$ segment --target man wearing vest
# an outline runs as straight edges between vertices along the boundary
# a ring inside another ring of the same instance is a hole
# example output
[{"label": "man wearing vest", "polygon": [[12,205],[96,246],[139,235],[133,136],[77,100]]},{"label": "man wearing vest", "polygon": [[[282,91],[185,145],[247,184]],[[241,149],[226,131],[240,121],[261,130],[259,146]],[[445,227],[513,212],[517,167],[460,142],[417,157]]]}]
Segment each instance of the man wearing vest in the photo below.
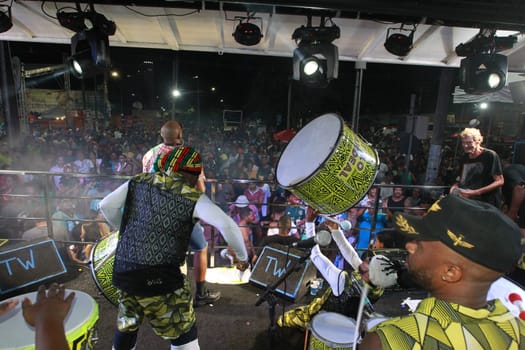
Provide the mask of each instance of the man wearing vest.
[{"label": "man wearing vest", "polygon": [[517,225],[495,207],[487,203],[464,198],[456,195],[450,195],[433,204],[425,216],[419,217],[399,212],[394,219],[398,230],[408,238],[406,248],[409,254],[407,259],[408,269],[413,279],[430,292],[430,296],[421,301],[414,313],[384,321],[370,331],[359,346],[360,350],[375,349],[403,350],[414,349],[523,349],[525,345],[525,322],[514,316],[499,299],[487,300],[487,293],[493,282],[513,269],[521,254],[520,238],[521,234]]},{"label": "man wearing vest", "polygon": [[[142,157],[143,173],[149,173],[153,171],[153,164],[159,155],[163,155],[184,144],[183,137],[183,131],[182,126],[177,120],[169,120],[161,127],[160,134],[163,142],[153,147]],[[205,282],[208,260],[208,247],[207,245],[200,250],[194,250],[193,271],[196,284],[195,305],[210,304],[216,302],[221,296],[219,291],[214,291],[206,288]],[[204,167],[202,169],[195,187],[203,193],[205,192],[205,180]],[[194,235],[204,235],[204,229],[200,222],[196,222],[193,230],[195,231]]]},{"label": "man wearing vest", "polygon": [[121,230],[115,256],[112,282],[120,291],[118,318],[113,350],[134,349],[139,326],[146,316],[156,334],[171,341],[171,349],[199,350],[193,301],[189,279],[180,270],[180,266],[184,263],[189,245],[195,250],[201,250],[207,243],[201,236],[193,234],[192,229],[197,219],[202,219],[219,230],[227,242],[235,251],[238,258],[237,267],[242,270],[248,266],[247,255],[242,236],[236,223],[230,218],[204,194],[194,188],[202,168],[201,155],[192,148],[181,146],[168,153],[159,155],[153,164],[154,172],[136,175],[101,201],[100,208],[107,220]]}]

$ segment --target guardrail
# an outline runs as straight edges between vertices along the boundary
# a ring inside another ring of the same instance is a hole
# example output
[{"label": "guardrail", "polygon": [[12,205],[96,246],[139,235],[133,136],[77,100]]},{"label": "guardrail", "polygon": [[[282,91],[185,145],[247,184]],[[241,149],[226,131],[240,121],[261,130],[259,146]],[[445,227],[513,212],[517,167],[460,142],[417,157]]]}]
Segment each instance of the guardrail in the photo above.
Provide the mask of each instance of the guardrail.
[{"label": "guardrail", "polygon": [[[73,221],[78,223],[99,222],[105,222],[104,220],[82,217],[76,217],[68,219],[52,218],[59,200],[68,199],[87,209],[91,201],[101,199],[105,196],[87,195],[86,187],[82,188],[82,193],[74,195],[62,194],[56,192],[54,180],[56,176],[64,176],[78,179],[82,186],[91,186],[96,183],[106,183],[112,190],[129,179],[128,176],[69,173],[60,173],[37,171],[9,170],[0,170],[0,176],[15,176],[23,180],[23,184],[7,191],[5,189],[0,189],[1,206],[0,219],[4,224],[0,232],[0,239],[6,239],[12,242],[24,241],[20,238],[22,232],[17,232],[18,237],[7,232],[8,226],[14,222],[21,223],[21,228],[25,222],[35,221],[46,222],[48,237],[54,238],[53,222],[69,222]],[[261,180],[241,179],[206,179],[208,196],[216,203],[217,185],[222,184],[238,184],[261,183]],[[381,189],[386,188],[401,187],[405,189],[420,187],[423,191],[433,191],[437,193],[446,193],[449,187],[441,186],[413,186],[391,185],[373,185],[379,189],[374,206],[361,206],[357,204],[353,207],[369,209],[380,206]],[[214,257],[217,249],[227,247],[220,243],[219,236],[215,228],[211,226],[209,241],[210,265],[214,267]],[[357,227],[352,228],[356,230],[371,230],[371,237],[375,236],[378,210],[376,211],[371,224],[369,228]],[[33,216],[28,214],[36,203],[40,203],[44,209],[44,216]],[[72,240],[55,240],[63,245],[76,244],[96,244],[92,241],[82,242]],[[256,203],[249,203],[257,205],[266,205],[270,208],[276,205],[284,206],[282,204]],[[235,197],[232,200],[222,204],[230,205],[235,203]],[[383,231],[394,230],[386,227],[379,230]],[[259,225],[263,230],[269,227]],[[418,207],[408,208],[409,209],[424,209]],[[394,208],[390,209],[406,209],[400,207]],[[9,208],[15,202],[14,208]]]}]

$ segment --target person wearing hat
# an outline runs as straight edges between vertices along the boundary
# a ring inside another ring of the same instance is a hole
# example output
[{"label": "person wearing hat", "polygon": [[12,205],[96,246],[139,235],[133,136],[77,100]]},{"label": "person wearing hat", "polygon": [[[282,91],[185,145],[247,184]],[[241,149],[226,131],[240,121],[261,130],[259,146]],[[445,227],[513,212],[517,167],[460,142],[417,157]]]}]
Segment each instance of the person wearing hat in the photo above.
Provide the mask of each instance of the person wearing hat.
[{"label": "person wearing hat", "polygon": [[[153,147],[145,153],[142,160],[143,172],[147,173],[152,171],[155,159],[160,155],[167,154],[176,148],[184,145],[182,124],[175,120],[169,120],[161,127],[160,134],[163,142]],[[208,247],[207,243],[201,251],[194,251],[193,266],[193,271],[196,284],[195,301],[196,305],[213,303],[220,299],[221,295],[220,291],[214,291],[206,288],[205,280],[208,262]],[[205,178],[203,167],[197,181],[196,188],[205,194]],[[204,229],[198,221],[193,228],[193,234],[196,236],[203,236],[199,238],[204,240]]]},{"label": "person wearing hat", "polygon": [[115,254],[112,282],[120,291],[119,308],[114,343],[114,350],[134,349],[139,326],[146,316],[156,334],[171,341],[171,349],[199,350],[194,309],[189,279],[180,271],[180,266],[184,263],[189,246],[198,251],[206,245],[206,241],[194,236],[191,231],[197,220],[202,219],[219,230],[238,257],[237,266],[242,271],[248,267],[247,254],[239,228],[224,212],[205,195],[194,188],[203,167],[200,154],[190,147],[180,146],[168,153],[159,155],[154,163],[154,172],[138,174],[104,198],[99,207],[109,223],[119,228],[120,235]]},{"label": "person wearing hat", "polygon": [[489,204],[453,195],[449,195],[434,203],[425,216],[416,216],[405,213],[398,213],[394,221],[396,228],[409,239],[406,244],[408,270],[412,278],[431,295],[421,301],[414,313],[385,321],[370,330],[359,346],[359,350],[376,349],[494,349],[525,349],[525,322],[514,316],[499,299],[487,300],[488,291],[493,282],[513,269],[521,254],[521,233],[517,225],[495,207]]}]

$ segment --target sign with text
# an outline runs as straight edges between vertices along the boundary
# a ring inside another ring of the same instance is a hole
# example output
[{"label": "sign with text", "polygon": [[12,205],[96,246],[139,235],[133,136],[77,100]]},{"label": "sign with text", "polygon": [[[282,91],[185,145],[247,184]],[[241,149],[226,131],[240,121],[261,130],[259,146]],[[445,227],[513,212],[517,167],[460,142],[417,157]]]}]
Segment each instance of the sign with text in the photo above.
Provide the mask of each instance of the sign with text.
[{"label": "sign with text", "polygon": [[23,246],[11,247],[5,247],[5,251],[0,251],[0,295],[28,286],[32,284],[42,282],[52,277],[58,276],[67,272],[67,269],[61,257],[53,240],[46,240],[44,241],[32,242]]},{"label": "sign with text", "polygon": [[[291,249],[287,251],[288,248],[280,245],[265,246],[253,269],[250,279],[250,282],[258,286],[266,288],[269,285],[271,285],[284,275],[288,268],[293,266],[307,252],[296,249]],[[283,296],[290,298],[294,301],[297,297],[301,297],[307,292],[310,281],[316,278],[316,269],[308,258],[292,273],[281,283],[276,287],[275,292]]]}]

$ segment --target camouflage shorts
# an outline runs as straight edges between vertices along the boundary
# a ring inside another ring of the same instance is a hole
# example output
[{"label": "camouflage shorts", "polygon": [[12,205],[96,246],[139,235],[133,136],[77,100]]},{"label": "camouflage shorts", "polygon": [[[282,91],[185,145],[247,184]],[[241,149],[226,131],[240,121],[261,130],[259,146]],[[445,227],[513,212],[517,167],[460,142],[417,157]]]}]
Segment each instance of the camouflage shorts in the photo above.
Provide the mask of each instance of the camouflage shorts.
[{"label": "camouflage shorts", "polygon": [[183,287],[171,293],[164,295],[149,297],[142,297],[134,296],[120,290],[117,326],[120,332],[132,332],[137,330],[145,317],[149,320],[150,324],[157,335],[167,339],[176,339],[181,335],[189,331],[195,322],[195,313],[193,307],[193,302],[189,280],[186,279]]}]

